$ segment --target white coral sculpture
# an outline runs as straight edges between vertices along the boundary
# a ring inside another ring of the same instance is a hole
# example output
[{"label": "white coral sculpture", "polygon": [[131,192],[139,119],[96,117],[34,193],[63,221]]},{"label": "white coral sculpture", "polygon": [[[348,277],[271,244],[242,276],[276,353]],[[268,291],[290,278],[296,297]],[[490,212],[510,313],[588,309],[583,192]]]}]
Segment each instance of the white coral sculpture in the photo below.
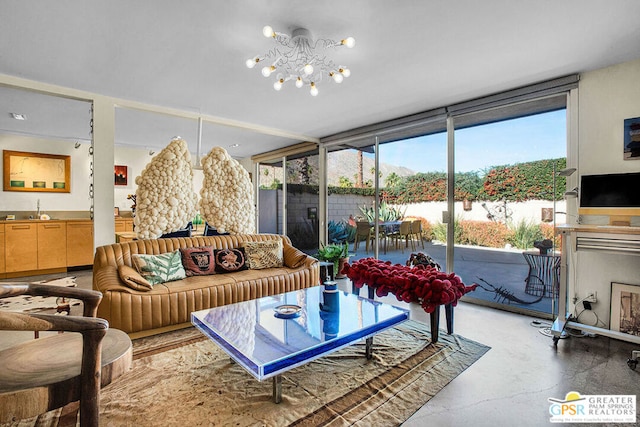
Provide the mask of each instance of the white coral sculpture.
[{"label": "white coral sculpture", "polygon": [[199,211],[207,222],[221,232],[228,232],[232,234],[255,233],[255,208],[253,202],[253,188],[247,171],[240,163],[231,157],[224,148],[214,147],[201,161],[204,174],[204,180],[200,194]]},{"label": "white coral sculpture", "polygon": [[136,179],[136,214],[134,220],[135,227],[139,238],[157,238],[163,234],[173,232],[182,228],[196,216],[197,195],[193,189],[193,174],[190,155],[187,144],[182,138],[175,138],[164,149],[151,160]]}]

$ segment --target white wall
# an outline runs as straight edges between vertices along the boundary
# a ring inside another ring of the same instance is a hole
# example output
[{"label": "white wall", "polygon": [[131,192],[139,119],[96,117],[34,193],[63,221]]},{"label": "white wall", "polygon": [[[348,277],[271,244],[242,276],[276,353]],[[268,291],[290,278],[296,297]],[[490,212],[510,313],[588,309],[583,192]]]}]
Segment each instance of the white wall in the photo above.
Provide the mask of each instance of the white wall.
[{"label": "white wall", "polygon": [[9,212],[15,212],[36,211],[37,200],[40,199],[41,210],[48,211],[86,211],[88,216],[90,205],[89,191],[90,175],[90,167],[89,144],[83,143],[78,149],[74,149],[74,142],[39,138],[7,134],[0,134],[0,146],[2,150],[21,151],[71,156],[71,193],[21,192],[3,191],[0,200],[0,211]]},{"label": "white wall", "polygon": [[[638,60],[582,74],[579,85],[579,94],[578,171],[580,175],[613,173],[636,172],[640,171],[640,160],[623,160],[623,121],[629,118],[640,117],[640,60]],[[580,298],[584,297],[588,291],[595,290],[598,295],[598,301],[593,310],[608,328],[609,323],[611,282],[615,281],[630,284],[640,285],[640,258],[633,256],[616,255],[597,252],[579,251],[569,262],[576,267],[575,276],[569,283],[569,303],[575,294]],[[592,313],[586,313],[579,319],[584,323],[593,324],[596,320]]]}]

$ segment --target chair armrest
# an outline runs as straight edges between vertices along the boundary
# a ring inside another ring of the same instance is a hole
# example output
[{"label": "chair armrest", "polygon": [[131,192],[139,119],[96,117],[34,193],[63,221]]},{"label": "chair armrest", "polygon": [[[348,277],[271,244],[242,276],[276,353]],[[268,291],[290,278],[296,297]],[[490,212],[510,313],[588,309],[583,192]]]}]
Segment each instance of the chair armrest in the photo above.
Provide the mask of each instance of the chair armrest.
[{"label": "chair armrest", "polygon": [[87,317],[95,317],[97,313],[97,308],[102,298],[102,293],[94,290],[81,289],[72,287],[47,285],[46,284],[26,283],[16,283],[8,282],[0,284],[0,297],[6,297],[23,295],[42,296],[47,297],[47,296],[71,298],[82,300],[84,306],[83,315]]},{"label": "chair armrest", "polygon": [[72,316],[64,316],[45,314],[28,314],[13,312],[0,312],[0,330],[25,331],[52,331],[83,332],[103,330],[107,330],[109,326],[108,322],[104,319],[92,317]]}]

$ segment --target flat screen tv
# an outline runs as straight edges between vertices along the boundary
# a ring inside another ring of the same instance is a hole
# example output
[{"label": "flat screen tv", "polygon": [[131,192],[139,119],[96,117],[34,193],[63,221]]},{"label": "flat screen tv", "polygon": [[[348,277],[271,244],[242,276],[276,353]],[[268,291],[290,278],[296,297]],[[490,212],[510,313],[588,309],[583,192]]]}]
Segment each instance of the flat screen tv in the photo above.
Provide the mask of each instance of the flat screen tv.
[{"label": "flat screen tv", "polygon": [[640,173],[628,173],[622,174],[584,175],[581,177],[580,194],[580,207],[585,208],[608,208],[612,207],[621,208],[636,208],[640,207]]}]

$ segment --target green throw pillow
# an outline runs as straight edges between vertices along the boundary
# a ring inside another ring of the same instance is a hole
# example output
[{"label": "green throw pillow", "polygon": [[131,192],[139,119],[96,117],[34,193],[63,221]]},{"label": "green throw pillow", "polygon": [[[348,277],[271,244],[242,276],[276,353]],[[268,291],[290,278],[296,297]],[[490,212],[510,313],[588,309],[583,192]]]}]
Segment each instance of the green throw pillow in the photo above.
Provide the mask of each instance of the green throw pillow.
[{"label": "green throw pillow", "polygon": [[186,274],[182,262],[182,258],[179,250],[158,255],[136,254],[132,256],[133,263],[136,269],[147,281],[153,285],[185,278]]}]

